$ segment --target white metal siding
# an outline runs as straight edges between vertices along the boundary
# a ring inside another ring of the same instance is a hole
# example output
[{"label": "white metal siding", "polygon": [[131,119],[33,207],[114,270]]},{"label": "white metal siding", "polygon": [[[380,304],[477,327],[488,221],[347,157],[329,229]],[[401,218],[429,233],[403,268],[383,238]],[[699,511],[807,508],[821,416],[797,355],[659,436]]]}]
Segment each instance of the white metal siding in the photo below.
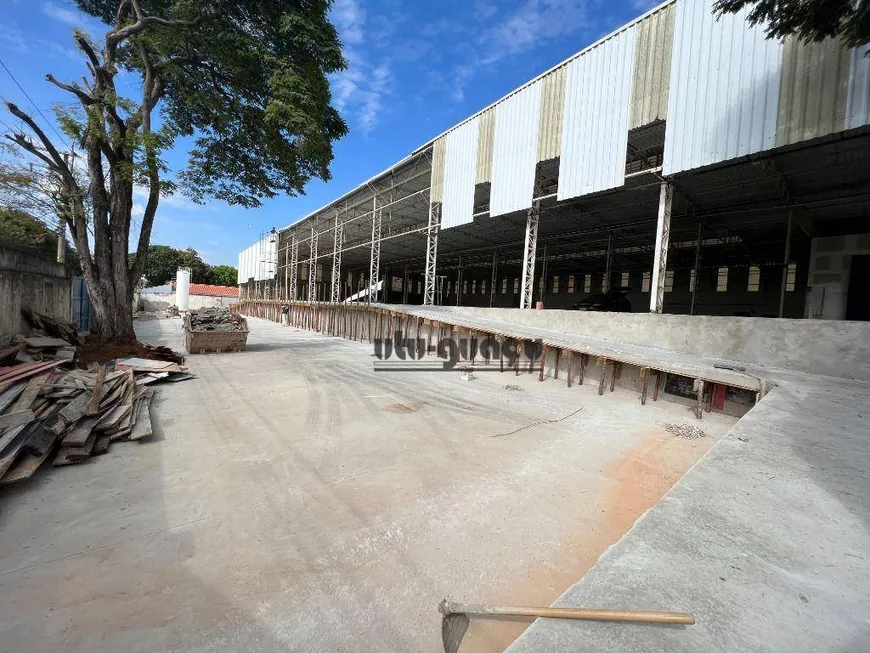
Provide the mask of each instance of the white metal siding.
[{"label": "white metal siding", "polygon": [[495,216],[531,207],[533,199],[541,105],[541,82],[538,81],[507,99],[496,107],[493,153],[493,168],[490,204],[490,215]]},{"label": "white metal siding", "polygon": [[764,26],[751,26],[745,21],[746,10],[717,18],[713,11],[713,0],[678,0],[672,60],[663,167],[664,174],[672,174],[772,148],[775,140],[783,45],[781,41],[765,39]]},{"label": "white metal siding", "polygon": [[446,135],[446,146],[441,228],[449,228],[472,222],[479,130],[479,118],[475,118],[457,127]]},{"label": "white metal siding", "polygon": [[847,100],[846,129],[856,128],[870,123],[870,58],[868,54],[870,50],[870,43],[852,51]]},{"label": "white metal siding", "polygon": [[633,25],[569,63],[566,82],[558,193],[558,200],[566,199],[621,186],[624,182],[629,112],[632,86],[635,40],[635,29]]},{"label": "white metal siding", "polygon": [[277,242],[271,241],[268,237],[241,251],[238,258],[238,283],[246,283],[250,278],[259,281],[272,279],[275,271],[277,259]]}]

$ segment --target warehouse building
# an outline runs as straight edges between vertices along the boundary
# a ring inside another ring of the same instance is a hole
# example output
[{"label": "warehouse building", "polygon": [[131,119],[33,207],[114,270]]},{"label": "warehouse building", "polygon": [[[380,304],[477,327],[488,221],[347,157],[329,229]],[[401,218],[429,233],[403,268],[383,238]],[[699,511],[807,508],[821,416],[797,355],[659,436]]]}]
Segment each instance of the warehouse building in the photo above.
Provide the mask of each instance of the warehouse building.
[{"label": "warehouse building", "polygon": [[661,4],[418,148],[398,163],[325,206],[240,253],[241,297],[335,302],[369,300],[383,303],[526,308],[570,308],[586,295],[623,290],[632,312],[840,319],[870,319],[870,231],[865,222],[870,210],[870,61],[866,48],[848,50],[834,39],[812,44],[766,39],[762,28],[749,26],[742,15],[714,16],[711,0],[676,0]]}]

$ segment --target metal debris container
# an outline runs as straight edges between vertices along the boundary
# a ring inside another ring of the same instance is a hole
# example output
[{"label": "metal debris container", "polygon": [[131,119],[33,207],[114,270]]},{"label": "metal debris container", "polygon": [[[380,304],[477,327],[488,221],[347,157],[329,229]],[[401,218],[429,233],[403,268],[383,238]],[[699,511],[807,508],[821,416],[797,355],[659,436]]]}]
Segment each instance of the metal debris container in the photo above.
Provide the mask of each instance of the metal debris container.
[{"label": "metal debris container", "polygon": [[184,319],[185,341],[187,351],[191,354],[214,352],[230,352],[245,351],[249,330],[246,319],[238,315],[231,314],[225,309],[201,309],[188,312]]}]

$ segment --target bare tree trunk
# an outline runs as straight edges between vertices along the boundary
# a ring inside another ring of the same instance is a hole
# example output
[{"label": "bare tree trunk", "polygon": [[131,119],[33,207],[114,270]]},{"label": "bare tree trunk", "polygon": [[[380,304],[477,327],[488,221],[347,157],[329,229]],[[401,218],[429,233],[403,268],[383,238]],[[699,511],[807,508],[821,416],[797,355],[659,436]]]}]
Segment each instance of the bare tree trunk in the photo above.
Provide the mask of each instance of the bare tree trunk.
[{"label": "bare tree trunk", "polygon": [[116,279],[102,280],[88,279],[86,274],[86,280],[94,313],[94,325],[91,332],[92,336],[104,341],[122,344],[135,341],[136,337],[133,326],[132,299],[132,289],[126,294],[124,288],[130,286],[128,278],[120,283]]}]

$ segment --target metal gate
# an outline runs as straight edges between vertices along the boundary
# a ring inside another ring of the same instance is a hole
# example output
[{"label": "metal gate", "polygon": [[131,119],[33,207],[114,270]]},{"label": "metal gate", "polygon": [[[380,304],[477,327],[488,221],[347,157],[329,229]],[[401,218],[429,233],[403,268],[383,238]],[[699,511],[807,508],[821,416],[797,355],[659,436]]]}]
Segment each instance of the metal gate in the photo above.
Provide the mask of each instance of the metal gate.
[{"label": "metal gate", "polygon": [[77,277],[73,279],[72,306],[72,318],[79,331],[89,331],[91,324],[91,303],[85,280],[83,277]]}]

